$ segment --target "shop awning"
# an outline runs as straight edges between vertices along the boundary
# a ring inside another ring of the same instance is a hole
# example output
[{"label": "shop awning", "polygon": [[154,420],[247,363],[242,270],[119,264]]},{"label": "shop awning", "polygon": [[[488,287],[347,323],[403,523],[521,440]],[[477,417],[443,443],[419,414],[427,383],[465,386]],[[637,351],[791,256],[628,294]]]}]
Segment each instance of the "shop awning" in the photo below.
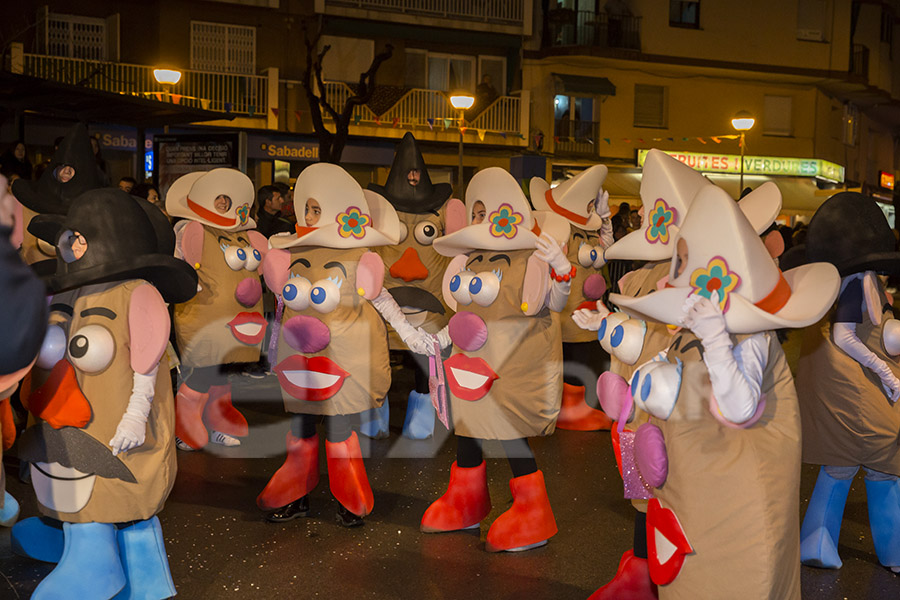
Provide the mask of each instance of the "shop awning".
[{"label": "shop awning", "polygon": [[581,95],[587,94],[592,95],[601,95],[614,96],[616,93],[616,89],[609,79],[602,77],[581,76],[568,74],[552,73],[557,83],[557,92],[566,94]]}]

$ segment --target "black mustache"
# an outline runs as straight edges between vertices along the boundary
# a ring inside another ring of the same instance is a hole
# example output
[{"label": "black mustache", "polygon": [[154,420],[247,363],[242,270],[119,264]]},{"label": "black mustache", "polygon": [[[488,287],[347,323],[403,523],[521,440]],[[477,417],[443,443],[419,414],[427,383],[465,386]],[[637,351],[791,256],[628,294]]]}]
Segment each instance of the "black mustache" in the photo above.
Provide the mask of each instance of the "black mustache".
[{"label": "black mustache", "polygon": [[112,455],[111,449],[81,430],[73,427],[64,427],[56,430],[46,422],[27,428],[19,442],[19,457],[28,462],[58,463],[66,467],[73,468],[85,473],[93,474],[110,479],[118,479],[131,483],[138,482],[128,467],[117,457]]},{"label": "black mustache", "polygon": [[400,307],[411,307],[439,314],[444,314],[445,310],[440,301],[432,294],[426,290],[417,287],[409,286],[399,286],[391,288],[386,288]]}]

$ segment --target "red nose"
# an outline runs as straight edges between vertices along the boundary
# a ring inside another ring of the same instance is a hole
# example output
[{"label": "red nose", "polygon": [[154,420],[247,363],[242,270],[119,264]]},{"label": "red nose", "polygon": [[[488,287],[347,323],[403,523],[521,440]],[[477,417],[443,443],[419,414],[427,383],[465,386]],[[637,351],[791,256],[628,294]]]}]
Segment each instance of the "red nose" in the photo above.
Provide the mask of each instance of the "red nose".
[{"label": "red nose", "polygon": [[254,277],[249,277],[242,280],[238,285],[235,292],[235,296],[239,303],[248,308],[253,306],[260,300],[262,292],[261,285],[259,279]]},{"label": "red nose", "polygon": [[407,283],[416,280],[423,280],[428,277],[429,271],[421,261],[415,248],[409,247],[404,252],[398,261],[393,264],[390,269],[390,275],[395,278],[402,279]]},{"label": "red nose", "polygon": [[87,425],[90,421],[92,413],[90,405],[79,387],[74,369],[68,361],[63,359],[54,366],[48,379],[43,385],[31,394],[26,403],[30,412],[41,419],[47,422],[56,429],[66,426],[81,428]]}]

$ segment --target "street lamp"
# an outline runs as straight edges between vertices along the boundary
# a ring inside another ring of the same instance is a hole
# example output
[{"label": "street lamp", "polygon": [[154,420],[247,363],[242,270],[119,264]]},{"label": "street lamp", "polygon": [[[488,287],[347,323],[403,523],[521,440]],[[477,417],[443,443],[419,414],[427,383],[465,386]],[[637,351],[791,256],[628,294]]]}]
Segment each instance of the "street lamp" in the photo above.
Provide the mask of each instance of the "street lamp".
[{"label": "street lamp", "polygon": [[464,92],[453,92],[450,97],[450,103],[453,108],[459,110],[459,130],[458,163],[458,197],[462,198],[463,190],[463,136],[464,112],[474,105],[475,97]]},{"label": "street lamp", "polygon": [[743,191],[744,163],[745,141],[745,132],[751,129],[755,123],[754,117],[747,110],[742,110],[735,115],[731,122],[734,129],[740,132],[740,181],[738,195],[739,199]]},{"label": "street lamp", "polygon": [[153,75],[157,82],[163,85],[169,86],[177,84],[180,80],[182,76],[181,72],[177,70],[167,69],[153,69]]}]

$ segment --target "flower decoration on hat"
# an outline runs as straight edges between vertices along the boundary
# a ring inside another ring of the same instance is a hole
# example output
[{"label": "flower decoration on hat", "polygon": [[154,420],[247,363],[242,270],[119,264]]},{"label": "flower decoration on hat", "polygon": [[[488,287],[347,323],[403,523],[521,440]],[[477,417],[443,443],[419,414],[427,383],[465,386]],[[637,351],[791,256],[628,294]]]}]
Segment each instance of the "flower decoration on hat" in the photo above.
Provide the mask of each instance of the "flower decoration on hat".
[{"label": "flower decoration on hat", "polygon": [[366,233],[364,228],[371,225],[371,219],[369,215],[362,213],[360,209],[356,207],[350,207],[347,211],[339,214],[336,219],[339,226],[338,233],[343,238],[347,238],[352,237],[358,239],[362,239]]},{"label": "flower decoration on hat", "polygon": [[692,272],[690,282],[693,292],[708,299],[712,299],[713,292],[718,292],[719,305],[723,312],[728,310],[730,292],[735,290],[741,281],[740,276],[729,269],[727,262],[724,258],[717,256],[710,260],[706,268],[698,268]]},{"label": "flower decoration on hat", "polygon": [[520,213],[515,211],[510,204],[506,203],[500,205],[497,211],[492,212],[488,218],[490,224],[490,235],[494,237],[505,237],[510,240],[516,236],[518,225],[523,222],[524,216]]},{"label": "flower decoration on hat", "polygon": [[249,213],[250,209],[249,204],[244,203],[236,209],[236,214],[239,220],[241,225],[245,225],[249,219]]},{"label": "flower decoration on hat", "polygon": [[677,210],[673,207],[669,206],[663,198],[657,198],[648,217],[650,224],[646,231],[646,238],[648,242],[653,243],[661,242],[663,244],[668,244],[670,233],[670,228],[675,222],[677,218]]}]

